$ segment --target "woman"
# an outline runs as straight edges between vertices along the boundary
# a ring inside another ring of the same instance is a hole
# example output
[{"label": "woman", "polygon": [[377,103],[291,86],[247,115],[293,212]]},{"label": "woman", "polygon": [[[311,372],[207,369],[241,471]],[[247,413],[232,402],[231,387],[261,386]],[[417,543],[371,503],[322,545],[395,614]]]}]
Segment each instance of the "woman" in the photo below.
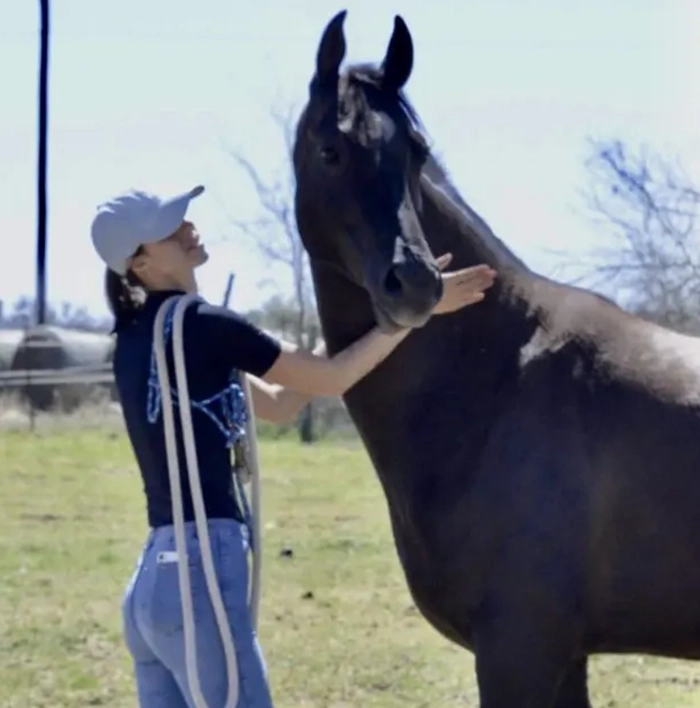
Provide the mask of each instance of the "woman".
[{"label": "woman", "polygon": [[[90,229],[94,246],[106,266],[106,294],[115,319],[116,344],[113,370],[128,434],[143,480],[150,531],[140,559],[126,591],[123,604],[125,640],[134,662],[139,704],[151,708],[186,708],[193,704],[186,677],[183,619],[181,610],[167,464],[161,410],[168,402],[161,402],[153,351],[153,322],[160,305],[173,294],[198,292],[194,271],[209,258],[195,228],[185,217],[189,202],[204,191],[201,186],[168,201],[142,191],[129,191],[100,206]],[[226,395],[242,393],[231,372],[250,373],[254,408],[259,417],[276,423],[292,419],[313,396],[340,396],[381,362],[409,334],[409,330],[388,336],[375,329],[332,358],[302,351],[259,330],[236,313],[201,302],[187,309],[183,326],[184,349],[193,413],[193,425],[214,563],[235,643],[239,674],[239,707],[272,707],[263,660],[247,609],[247,539],[243,517],[231,483],[230,447],[235,440],[238,427],[226,403]],[[222,645],[206,586],[194,521],[192,502],[185,475],[183,482],[183,501],[196,631],[200,685],[208,706],[222,706],[227,692],[227,675]],[[496,273],[480,266],[444,275],[444,294],[434,313],[447,313],[482,300]],[[441,270],[448,264],[449,255],[439,259]],[[169,352],[169,371],[174,366]]]}]

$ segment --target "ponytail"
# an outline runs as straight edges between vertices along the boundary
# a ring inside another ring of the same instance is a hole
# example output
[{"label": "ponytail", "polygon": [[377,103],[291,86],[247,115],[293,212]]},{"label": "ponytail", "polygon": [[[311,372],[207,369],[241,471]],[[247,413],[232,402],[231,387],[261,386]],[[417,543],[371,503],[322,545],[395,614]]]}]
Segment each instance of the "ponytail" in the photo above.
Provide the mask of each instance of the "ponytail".
[{"label": "ponytail", "polygon": [[146,294],[145,287],[134,273],[129,270],[125,276],[121,276],[108,267],[105,274],[105,294],[108,305],[115,319],[114,332],[131,322],[142,308]]}]

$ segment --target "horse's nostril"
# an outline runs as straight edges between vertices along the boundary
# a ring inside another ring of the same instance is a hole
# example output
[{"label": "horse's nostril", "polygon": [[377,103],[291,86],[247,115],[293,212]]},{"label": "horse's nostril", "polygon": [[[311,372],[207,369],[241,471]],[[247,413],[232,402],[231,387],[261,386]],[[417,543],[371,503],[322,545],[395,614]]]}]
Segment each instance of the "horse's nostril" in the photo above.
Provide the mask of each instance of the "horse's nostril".
[{"label": "horse's nostril", "polygon": [[402,283],[396,273],[395,268],[390,268],[385,277],[384,282],[384,287],[385,293],[391,296],[401,295],[402,289]]}]

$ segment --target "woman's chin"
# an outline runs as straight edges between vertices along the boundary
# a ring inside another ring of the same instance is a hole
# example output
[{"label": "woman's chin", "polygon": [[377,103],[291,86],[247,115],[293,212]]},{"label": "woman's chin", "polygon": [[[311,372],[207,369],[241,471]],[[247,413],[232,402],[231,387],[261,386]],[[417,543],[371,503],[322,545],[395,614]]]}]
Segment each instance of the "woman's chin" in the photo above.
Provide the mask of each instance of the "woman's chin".
[{"label": "woman's chin", "polygon": [[209,255],[204,246],[200,245],[193,252],[193,267],[198,267],[206,263],[209,259]]}]

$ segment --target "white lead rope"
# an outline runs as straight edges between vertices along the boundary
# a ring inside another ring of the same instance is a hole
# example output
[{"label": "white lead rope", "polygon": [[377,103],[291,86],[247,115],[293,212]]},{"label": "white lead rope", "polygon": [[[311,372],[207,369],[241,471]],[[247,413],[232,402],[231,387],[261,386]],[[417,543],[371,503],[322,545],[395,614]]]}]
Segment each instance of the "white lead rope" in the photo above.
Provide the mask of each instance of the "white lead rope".
[{"label": "white lead rope", "polygon": [[[221,595],[213,562],[206,516],[202,494],[192,420],[183,346],[183,321],[186,308],[200,299],[192,295],[172,296],[160,306],[154,325],[154,342],[161,399],[172,503],[175,538],[184,625],[185,653],[188,682],[196,708],[208,708],[199,683],[193,611],[187,548],[185,537],[182,496],[174,417],[164,340],[164,324],[167,311],[174,300],[179,300],[174,309],[172,328],[172,338],[175,372],[189,483],[207,587],[214,611],[225,654],[228,680],[228,695],[225,708],[235,708],[238,700],[239,688],[238,669],[232,633]],[[241,376],[248,413],[246,431],[248,445],[247,468],[252,493],[251,526],[253,561],[252,578],[249,587],[248,601],[254,629],[257,628],[261,576],[260,489],[257,442],[253,407],[247,375]]]}]

